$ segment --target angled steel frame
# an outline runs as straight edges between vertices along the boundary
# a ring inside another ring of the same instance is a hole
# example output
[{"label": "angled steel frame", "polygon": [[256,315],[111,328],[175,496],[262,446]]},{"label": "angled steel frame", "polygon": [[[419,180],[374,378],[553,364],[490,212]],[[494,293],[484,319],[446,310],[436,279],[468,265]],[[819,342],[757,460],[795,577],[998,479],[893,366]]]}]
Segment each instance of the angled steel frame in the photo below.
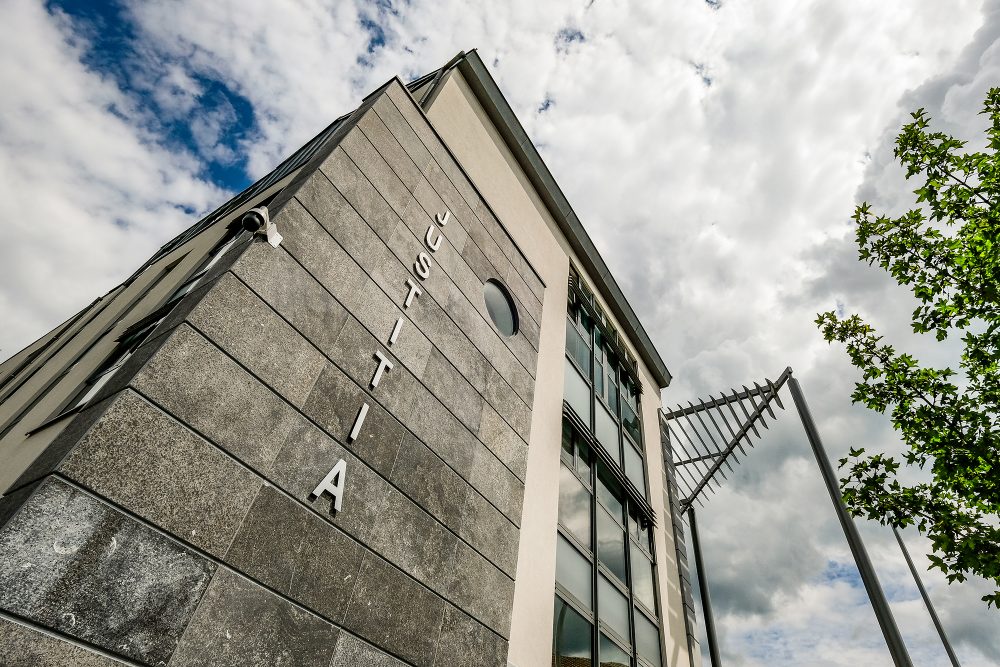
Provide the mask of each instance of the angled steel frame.
[{"label": "angled steel frame", "polygon": [[[695,404],[691,402],[659,415],[666,449],[664,453],[681,512],[688,514],[712,667],[720,667],[721,663],[706,574],[704,570],[694,505],[702,506],[706,490],[713,493],[727,477],[724,467],[733,472],[732,462],[739,464],[739,453],[745,457],[754,444],[751,434],[759,440],[762,436],[758,427],[769,428],[765,416],[776,419],[772,404],[784,409],[778,392],[787,383],[797,411],[889,650],[896,667],[912,667],[911,661],[878,578],[854,521],[844,506],[835,472],[823,446],[798,382],[792,375],[792,368],[786,367],[774,382],[766,378],[763,385],[755,382],[752,389],[743,384],[742,391],[734,390]],[[939,623],[935,623],[950,658],[953,652]],[[925,594],[924,598],[932,617],[937,618]],[[924,590],[914,570],[910,567],[919,589]]]}]

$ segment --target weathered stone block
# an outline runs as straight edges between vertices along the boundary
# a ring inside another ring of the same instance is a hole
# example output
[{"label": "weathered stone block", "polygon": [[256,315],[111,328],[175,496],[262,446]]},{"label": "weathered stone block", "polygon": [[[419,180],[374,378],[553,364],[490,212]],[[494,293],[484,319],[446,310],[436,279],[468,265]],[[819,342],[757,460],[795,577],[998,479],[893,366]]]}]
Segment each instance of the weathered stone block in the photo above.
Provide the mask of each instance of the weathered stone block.
[{"label": "weathered stone block", "polygon": [[154,665],[169,658],[215,569],[214,564],[181,544],[123,514],[58,478],[47,478],[0,533],[0,608],[142,663]]},{"label": "weathered stone block", "polygon": [[338,628],[226,568],[220,568],[209,587],[169,665],[175,667],[210,665],[214,667],[271,667],[278,664],[301,665],[328,665],[333,655],[340,632]]},{"label": "weathered stone block", "polygon": [[262,469],[270,465],[278,451],[301,418],[295,410],[201,335],[183,324],[174,333],[160,351],[133,380],[132,386],[217,444],[253,468]]},{"label": "weathered stone block", "polygon": [[127,664],[77,645],[4,618],[0,618],[0,659],[5,667],[64,667],[68,665],[75,667],[114,667]]},{"label": "weathered stone block", "polygon": [[445,613],[435,658],[434,667],[465,667],[472,665],[479,667],[505,667],[508,653],[508,644],[506,640],[455,607],[447,607]]},{"label": "weathered stone block", "polygon": [[189,315],[188,321],[222,349],[264,381],[293,405],[301,406],[310,391],[326,361],[322,354],[237,278],[227,273]]},{"label": "weathered stone block", "polygon": [[439,597],[377,556],[369,553],[365,556],[352,599],[344,620],[344,628],[416,665],[428,665],[432,663],[446,603]]},{"label": "weathered stone block", "polygon": [[153,523],[217,556],[221,556],[230,542],[260,485],[260,480],[244,467],[133,392],[127,391],[119,395],[59,468],[63,473]]}]

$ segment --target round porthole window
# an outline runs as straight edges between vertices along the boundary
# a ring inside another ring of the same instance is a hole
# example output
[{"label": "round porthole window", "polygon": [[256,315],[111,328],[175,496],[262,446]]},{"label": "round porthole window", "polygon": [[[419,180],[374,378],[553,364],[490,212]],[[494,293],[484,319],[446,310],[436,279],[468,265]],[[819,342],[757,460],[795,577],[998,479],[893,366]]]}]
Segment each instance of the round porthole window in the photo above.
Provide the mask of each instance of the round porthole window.
[{"label": "round porthole window", "polygon": [[484,284],[484,297],[488,312],[493,323],[502,335],[509,337],[517,333],[518,329],[518,318],[516,308],[513,300],[505,287],[498,281],[491,279]]}]

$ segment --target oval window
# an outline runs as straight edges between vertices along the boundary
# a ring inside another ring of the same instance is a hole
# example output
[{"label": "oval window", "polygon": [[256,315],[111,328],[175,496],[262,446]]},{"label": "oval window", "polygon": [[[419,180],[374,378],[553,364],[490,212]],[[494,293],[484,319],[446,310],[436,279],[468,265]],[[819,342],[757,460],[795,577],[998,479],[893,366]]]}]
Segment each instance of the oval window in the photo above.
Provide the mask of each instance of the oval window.
[{"label": "oval window", "polygon": [[512,336],[518,332],[518,319],[513,300],[504,286],[498,281],[491,279],[484,284],[484,297],[488,312],[495,327],[505,336]]}]

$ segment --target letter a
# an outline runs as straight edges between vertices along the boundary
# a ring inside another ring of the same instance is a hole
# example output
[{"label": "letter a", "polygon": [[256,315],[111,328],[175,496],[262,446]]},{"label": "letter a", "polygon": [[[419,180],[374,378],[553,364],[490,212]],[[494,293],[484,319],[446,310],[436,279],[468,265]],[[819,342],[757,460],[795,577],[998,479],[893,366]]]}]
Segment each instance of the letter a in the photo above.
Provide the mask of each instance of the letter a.
[{"label": "letter a", "polygon": [[310,500],[316,500],[325,492],[329,493],[333,498],[333,510],[337,512],[341,511],[342,503],[342,499],[346,476],[346,460],[340,459],[316,487],[310,495]]}]

